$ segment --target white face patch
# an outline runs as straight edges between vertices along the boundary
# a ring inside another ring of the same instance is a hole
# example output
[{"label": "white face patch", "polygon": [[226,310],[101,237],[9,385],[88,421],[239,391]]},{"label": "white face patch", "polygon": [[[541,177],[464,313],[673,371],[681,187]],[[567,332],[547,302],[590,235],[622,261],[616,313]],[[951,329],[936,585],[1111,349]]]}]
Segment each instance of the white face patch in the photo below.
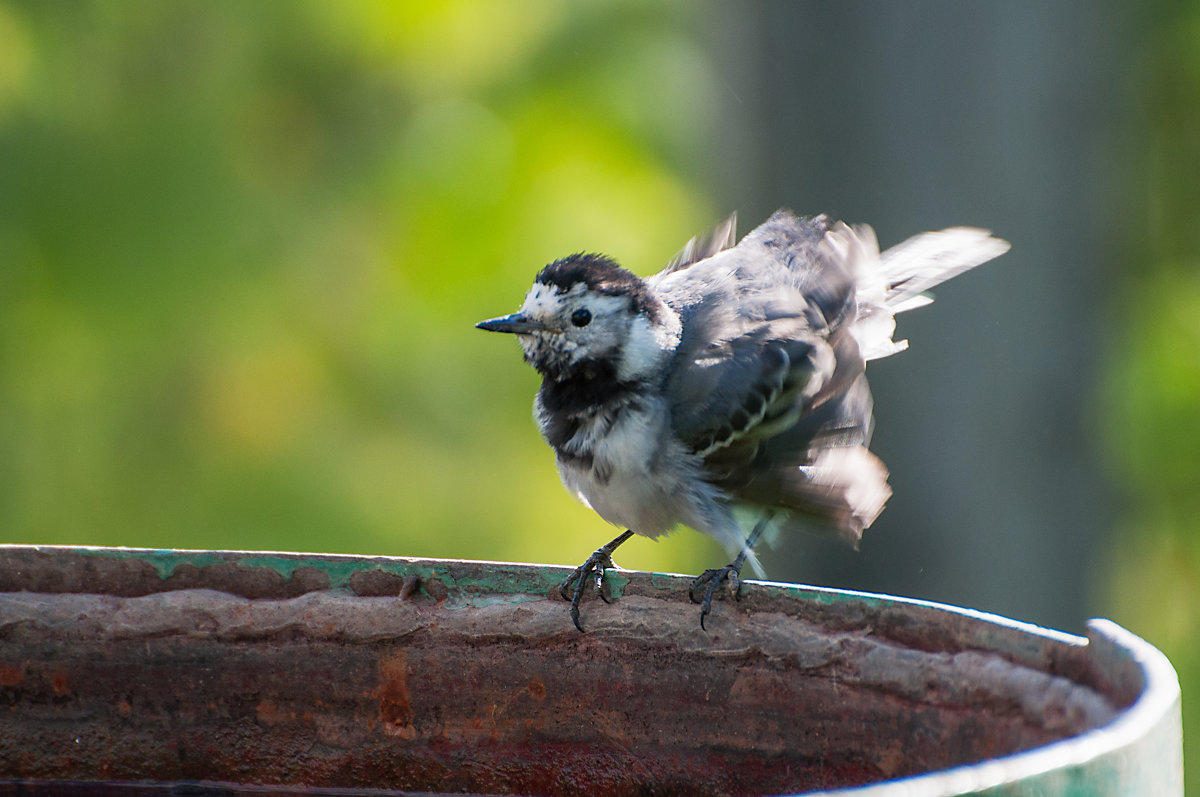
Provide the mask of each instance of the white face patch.
[{"label": "white face patch", "polygon": [[545,331],[535,331],[519,336],[527,361],[544,374],[562,375],[578,362],[593,361],[611,364],[617,379],[623,382],[644,379],[660,367],[664,356],[678,345],[680,330],[679,316],[664,305],[658,322],[636,312],[633,297],[624,293],[605,293],[591,290],[585,282],[574,283],[567,291],[553,284],[535,282],[527,292],[520,313],[543,327]]},{"label": "white face patch", "polygon": [[[522,336],[522,343],[530,359],[536,362],[540,359],[561,358],[573,363],[583,359],[608,357],[622,345],[634,320],[628,297],[590,292],[585,283],[577,283],[565,292],[553,285],[535,283],[527,293],[520,312],[546,326],[547,332]],[[587,310],[591,319],[582,326],[573,322],[573,314],[582,309]]]},{"label": "white face patch", "polygon": [[[564,306],[567,327],[563,336],[579,347],[580,358],[608,359],[615,357],[624,347],[630,333],[630,327],[639,320],[633,313],[628,297],[583,292],[577,298],[568,293]],[[572,315],[580,309],[587,310],[592,319],[586,324],[577,327],[570,319]]]},{"label": "white face patch", "polygon": [[564,308],[571,300],[581,298],[586,291],[586,286],[582,283],[572,286],[571,290],[565,293],[555,286],[535,282],[527,293],[521,308],[521,313],[539,321],[556,330],[560,329]]}]

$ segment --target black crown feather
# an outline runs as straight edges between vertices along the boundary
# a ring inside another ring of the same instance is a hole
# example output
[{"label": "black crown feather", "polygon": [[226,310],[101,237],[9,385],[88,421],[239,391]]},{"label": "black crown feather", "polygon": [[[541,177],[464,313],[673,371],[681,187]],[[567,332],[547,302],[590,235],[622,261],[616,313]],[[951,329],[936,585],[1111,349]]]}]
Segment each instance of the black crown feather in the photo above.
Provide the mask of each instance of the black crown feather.
[{"label": "black crown feather", "polygon": [[544,267],[535,278],[537,282],[554,287],[565,293],[578,284],[585,284],[589,291],[604,295],[629,297],[636,312],[645,314],[651,322],[658,322],[662,308],[660,302],[643,279],[621,267],[609,257],[593,253],[577,253],[557,260]]}]

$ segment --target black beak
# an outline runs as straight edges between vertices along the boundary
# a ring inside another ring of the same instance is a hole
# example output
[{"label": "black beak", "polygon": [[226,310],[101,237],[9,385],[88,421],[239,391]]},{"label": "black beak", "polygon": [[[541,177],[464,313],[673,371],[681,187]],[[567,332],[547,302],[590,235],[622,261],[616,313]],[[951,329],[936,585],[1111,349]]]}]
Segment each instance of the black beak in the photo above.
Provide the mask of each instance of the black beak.
[{"label": "black beak", "polygon": [[483,321],[476,324],[476,328],[489,331],[518,334],[527,334],[537,331],[547,331],[547,327],[543,324],[528,317],[518,312],[508,315]]}]

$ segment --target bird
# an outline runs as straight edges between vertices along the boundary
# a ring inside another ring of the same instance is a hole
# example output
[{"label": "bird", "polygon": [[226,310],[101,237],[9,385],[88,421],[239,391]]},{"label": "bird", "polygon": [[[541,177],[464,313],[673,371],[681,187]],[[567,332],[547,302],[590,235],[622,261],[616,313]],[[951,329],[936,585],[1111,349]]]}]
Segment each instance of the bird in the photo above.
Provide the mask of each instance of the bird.
[{"label": "bird", "polygon": [[517,312],[477,323],[477,329],[515,335],[526,360],[543,378],[533,403],[537,427],[555,454],[558,473],[567,490],[623,533],[596,550],[558,586],[576,629],[584,632],[579,605],[589,582],[607,604],[603,580],[617,548],[635,534],[656,538],[684,525],[722,542],[733,561],[696,576],[689,590],[704,629],[720,584],[737,598],[746,561],[761,578],[765,575],[754,549],[760,539],[801,530],[828,532],[856,548],[891,496],[886,466],[868,449],[873,428],[873,401],[865,371],[866,363],[905,350],[908,341],[894,341],[895,315],[931,303],[929,288],[1008,251],[1009,243],[980,228],[956,227],[918,234],[881,253],[872,227],[847,224],[828,215],[800,216],[783,207],[737,242],[735,213],[691,241],[659,272],[643,279],[603,254],[581,252],[553,261],[539,271]]}]

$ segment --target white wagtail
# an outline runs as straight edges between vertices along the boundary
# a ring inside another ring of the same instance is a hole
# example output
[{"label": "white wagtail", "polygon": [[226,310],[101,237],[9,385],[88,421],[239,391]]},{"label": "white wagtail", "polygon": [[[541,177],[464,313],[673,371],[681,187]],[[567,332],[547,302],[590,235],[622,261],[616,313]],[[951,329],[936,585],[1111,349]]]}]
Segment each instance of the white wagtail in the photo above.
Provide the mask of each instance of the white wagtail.
[{"label": "white wagtail", "polygon": [[[736,244],[734,215],[706,236],[695,238],[657,275],[643,279],[599,254],[574,254],[541,269],[518,312],[478,323],[480,329],[516,334],[529,363],[544,377],[533,407],[541,433],[554,450],[564,486],[607,521],[628,530],[593,553],[559,588],[580,631],[579,603],[589,579],[604,599],[603,576],[615,549],[635,533],[655,538],[682,524],[715,537],[737,557],[725,567],[708,570],[693,582],[689,595],[700,604],[703,628],[716,587],[726,581],[736,597],[744,561],[762,575],[752,548],[766,529],[824,526],[855,547],[891,494],[885,466],[868,449],[874,418],[864,363],[905,349],[906,341],[893,342],[894,314],[930,303],[926,289],[1005,252],[1010,245],[983,230],[963,227],[920,234],[880,254],[872,228],[846,225],[823,215],[803,219],[781,209]],[[748,536],[738,517],[753,519]]]}]

